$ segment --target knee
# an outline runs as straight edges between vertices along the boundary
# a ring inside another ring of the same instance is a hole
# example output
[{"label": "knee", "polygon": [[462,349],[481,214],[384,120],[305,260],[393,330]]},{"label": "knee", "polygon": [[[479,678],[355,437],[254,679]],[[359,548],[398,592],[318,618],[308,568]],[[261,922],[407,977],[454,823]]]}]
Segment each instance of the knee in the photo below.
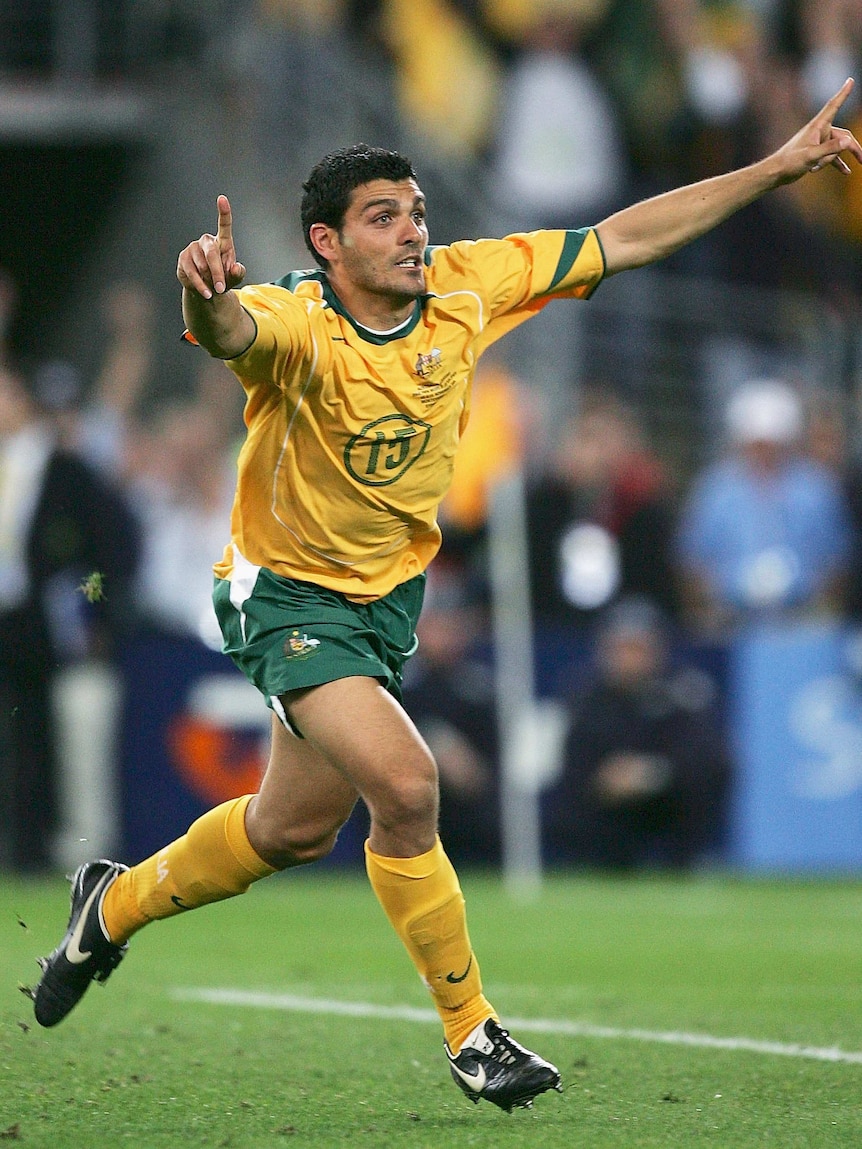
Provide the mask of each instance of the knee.
[{"label": "knee", "polygon": [[376,795],[376,800],[370,802],[372,817],[381,827],[436,825],[438,815],[439,797],[437,774],[433,759],[429,759],[429,764],[423,764],[422,768],[409,770],[405,769],[391,777],[388,784]]},{"label": "knee", "polygon": [[286,836],[280,848],[283,857],[289,860],[281,868],[311,864],[328,856],[334,848],[340,828],[340,826],[322,833],[305,833],[298,831]]},{"label": "knee", "polygon": [[268,822],[261,819],[252,825],[247,826],[250,841],[256,851],[265,862],[279,870],[310,864],[327,856],[335,845],[342,824],[286,826],[274,821]]}]

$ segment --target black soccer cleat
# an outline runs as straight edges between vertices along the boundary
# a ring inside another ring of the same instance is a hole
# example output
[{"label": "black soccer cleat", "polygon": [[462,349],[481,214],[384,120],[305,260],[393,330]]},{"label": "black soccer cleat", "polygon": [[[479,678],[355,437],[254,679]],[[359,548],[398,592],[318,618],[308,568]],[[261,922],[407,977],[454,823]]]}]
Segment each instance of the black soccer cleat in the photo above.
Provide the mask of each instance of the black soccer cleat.
[{"label": "black soccer cleat", "polygon": [[82,864],[71,879],[71,910],[67,931],[60,944],[47,958],[38,959],[43,973],[34,995],[36,1021],[42,1026],[51,1027],[63,1020],[79,1001],[92,981],[104,982],[121,961],[128,949],[128,943],[119,946],[108,939],[102,918],[102,904],[106,891],[120,873],[127,871],[129,867],[103,859]]},{"label": "black soccer cleat", "polygon": [[531,1108],[535,1096],[552,1089],[562,1093],[561,1076],[556,1067],[520,1045],[491,1017],[470,1033],[458,1054],[454,1056],[444,1042],[453,1080],[474,1103],[484,1098],[509,1113],[515,1107]]}]

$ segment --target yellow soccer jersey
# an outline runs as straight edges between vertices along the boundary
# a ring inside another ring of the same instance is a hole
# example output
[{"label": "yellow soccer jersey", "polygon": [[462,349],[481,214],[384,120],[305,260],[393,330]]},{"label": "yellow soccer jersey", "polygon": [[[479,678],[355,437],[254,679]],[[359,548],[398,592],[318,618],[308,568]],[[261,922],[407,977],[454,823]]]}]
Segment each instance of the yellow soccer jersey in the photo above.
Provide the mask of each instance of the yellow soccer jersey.
[{"label": "yellow soccer jersey", "polygon": [[587,298],[602,279],[605,262],[595,231],[543,231],[493,240],[464,241],[426,250],[426,292],[405,324],[383,334],[361,326],[346,313],[320,270],[292,273],[276,284],[238,289],[239,298],[257,325],[251,348],[228,363],[245,388],[247,437],[239,457],[237,490],[232,516],[232,540],[214,571],[222,578],[250,578],[257,567],[333,589],[361,602],[376,599],[425,569],[441,544],[436,511],[451,482],[456,450],[468,417],[470,385],[479,354],[489,345],[557,296]]}]

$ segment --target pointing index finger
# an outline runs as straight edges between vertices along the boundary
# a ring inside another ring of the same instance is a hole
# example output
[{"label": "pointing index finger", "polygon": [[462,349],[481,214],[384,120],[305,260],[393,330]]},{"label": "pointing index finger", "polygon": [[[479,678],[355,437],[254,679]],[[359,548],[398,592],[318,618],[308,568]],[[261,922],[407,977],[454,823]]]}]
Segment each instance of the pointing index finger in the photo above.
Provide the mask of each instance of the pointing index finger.
[{"label": "pointing index finger", "polygon": [[224,245],[232,246],[233,242],[232,231],[232,214],[230,204],[227,196],[222,194],[217,197],[218,220],[217,237],[220,248]]},{"label": "pointing index finger", "polygon": [[848,78],[836,94],[830,98],[821,110],[818,119],[831,123],[835,116],[847,99],[854,86],[854,79]]}]

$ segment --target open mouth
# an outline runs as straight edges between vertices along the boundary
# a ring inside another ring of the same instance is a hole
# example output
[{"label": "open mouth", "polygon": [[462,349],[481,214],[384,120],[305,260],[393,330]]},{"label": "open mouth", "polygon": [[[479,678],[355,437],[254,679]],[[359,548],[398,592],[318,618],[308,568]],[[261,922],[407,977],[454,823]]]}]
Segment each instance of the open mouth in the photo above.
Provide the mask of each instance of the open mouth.
[{"label": "open mouth", "polygon": [[414,270],[421,266],[421,262],[420,257],[416,255],[412,255],[396,263],[396,267],[404,268]]}]

